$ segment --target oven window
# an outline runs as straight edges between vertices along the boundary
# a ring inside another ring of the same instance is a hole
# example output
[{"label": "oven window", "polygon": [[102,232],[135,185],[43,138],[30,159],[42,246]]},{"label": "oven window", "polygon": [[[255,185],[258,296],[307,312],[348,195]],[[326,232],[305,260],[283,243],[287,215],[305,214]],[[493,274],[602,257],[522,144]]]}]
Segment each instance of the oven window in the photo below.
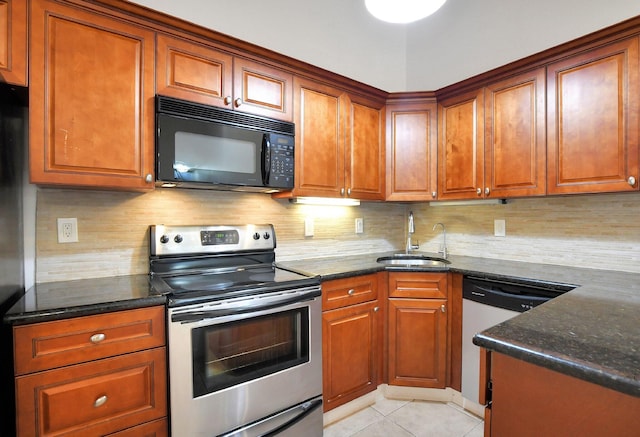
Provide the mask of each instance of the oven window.
[{"label": "oven window", "polygon": [[193,394],[194,398],[292,367],[309,361],[309,307],[303,308],[197,328],[192,330],[193,370]]}]

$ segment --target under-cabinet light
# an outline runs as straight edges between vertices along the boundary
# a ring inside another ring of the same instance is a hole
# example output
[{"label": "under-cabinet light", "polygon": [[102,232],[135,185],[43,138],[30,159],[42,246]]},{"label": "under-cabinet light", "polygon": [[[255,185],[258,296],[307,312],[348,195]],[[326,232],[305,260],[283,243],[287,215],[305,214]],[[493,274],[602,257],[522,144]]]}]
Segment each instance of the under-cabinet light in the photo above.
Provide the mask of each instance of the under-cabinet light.
[{"label": "under-cabinet light", "polygon": [[503,205],[507,203],[507,199],[478,199],[476,200],[471,200],[449,201],[433,201],[429,202],[429,206],[456,206],[479,205]]},{"label": "under-cabinet light", "polygon": [[296,204],[314,205],[329,206],[360,206],[360,199],[340,198],[309,197],[297,197],[289,199],[290,202]]}]

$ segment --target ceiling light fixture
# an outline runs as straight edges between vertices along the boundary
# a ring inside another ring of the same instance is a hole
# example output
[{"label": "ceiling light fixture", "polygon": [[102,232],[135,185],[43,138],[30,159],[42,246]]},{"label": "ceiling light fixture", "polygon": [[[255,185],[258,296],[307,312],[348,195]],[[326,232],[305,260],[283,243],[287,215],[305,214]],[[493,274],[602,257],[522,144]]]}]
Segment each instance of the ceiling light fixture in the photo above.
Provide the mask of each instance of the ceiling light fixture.
[{"label": "ceiling light fixture", "polygon": [[422,19],[434,13],[444,4],[446,0],[365,0],[365,4],[368,11],[375,17],[383,21],[394,23],[408,23]]}]

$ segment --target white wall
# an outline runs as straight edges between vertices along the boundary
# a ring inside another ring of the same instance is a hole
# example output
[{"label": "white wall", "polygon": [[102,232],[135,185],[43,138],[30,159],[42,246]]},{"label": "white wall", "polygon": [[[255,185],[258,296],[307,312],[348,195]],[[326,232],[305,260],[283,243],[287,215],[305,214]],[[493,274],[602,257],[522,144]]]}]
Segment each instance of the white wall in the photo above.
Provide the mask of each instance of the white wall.
[{"label": "white wall", "polygon": [[370,16],[364,6],[364,0],[179,0],[131,0],[136,3],[167,13],[329,70],[387,91],[415,91],[434,90],[507,63],[527,56],[640,14],[640,0],[498,0],[450,0],[432,16],[407,26],[383,23]]},{"label": "white wall", "polygon": [[405,88],[406,72],[406,28],[380,22],[368,14],[364,6],[364,0],[324,0],[320,1],[304,0],[150,0],[133,0],[131,1],[169,14],[291,57],[385,90]]},{"label": "white wall", "polygon": [[434,90],[558,45],[640,14],[640,1],[625,0],[524,0],[449,0],[435,15],[408,27],[407,64],[407,90]]}]

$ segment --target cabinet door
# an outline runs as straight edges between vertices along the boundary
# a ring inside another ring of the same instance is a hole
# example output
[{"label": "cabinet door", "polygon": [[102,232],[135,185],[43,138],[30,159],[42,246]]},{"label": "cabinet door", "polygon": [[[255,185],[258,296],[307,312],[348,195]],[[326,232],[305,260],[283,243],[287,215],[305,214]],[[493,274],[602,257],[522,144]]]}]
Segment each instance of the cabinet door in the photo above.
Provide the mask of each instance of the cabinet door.
[{"label": "cabinet door", "polygon": [[246,59],[235,57],[234,62],[234,78],[233,83],[234,91],[233,95],[234,99],[233,104],[234,108],[241,111],[292,122],[293,116],[293,75],[280,70]]},{"label": "cabinet door", "polygon": [[124,189],[153,189],[154,147],[154,34],[150,30],[82,8],[48,0],[34,0],[31,5],[30,96],[30,174],[32,183]]},{"label": "cabinet door", "polygon": [[0,0],[0,35],[3,35],[0,39],[0,82],[4,82],[12,84],[26,86],[27,84],[27,2],[23,0]]},{"label": "cabinet door", "polygon": [[166,349],[162,347],[120,356],[28,375],[16,378],[17,427],[19,436],[38,436],[61,435],[78,436],[101,435],[121,430],[149,421],[165,417],[167,412],[166,368],[165,361]]},{"label": "cabinet door", "polygon": [[388,318],[388,370],[389,384],[393,385],[436,388],[444,388],[446,383],[447,347],[447,301],[443,299],[412,299],[395,298],[389,299]]},{"label": "cabinet door", "polygon": [[295,77],[294,82],[295,102],[296,148],[295,165],[296,169],[294,195],[334,197],[341,197],[341,191],[345,192],[344,173],[344,145],[345,137],[341,99],[342,91],[328,86]]},{"label": "cabinet door", "polygon": [[467,94],[444,100],[439,106],[438,187],[438,198],[442,200],[447,199],[472,199],[484,197],[484,90],[473,93]]},{"label": "cabinet door", "polygon": [[638,145],[638,116],[640,100],[638,37],[633,37],[549,64],[547,71],[548,97],[547,113],[548,157],[548,177],[547,190],[549,194],[558,194],[638,190]]},{"label": "cabinet door", "polygon": [[346,177],[346,197],[371,200],[384,200],[385,191],[384,122],[384,102],[378,103],[352,97],[343,100],[348,103],[347,143],[345,161]]},{"label": "cabinet door", "polygon": [[541,68],[489,85],[486,89],[485,100],[485,172],[485,197],[503,198],[508,197],[542,195],[546,194],[546,146],[545,123],[545,68]]},{"label": "cabinet door", "polygon": [[160,34],[157,37],[157,68],[156,73],[157,93],[163,95],[215,106],[230,108],[232,103],[233,59],[231,55],[213,48],[177,38]]},{"label": "cabinet door", "polygon": [[325,412],[361,396],[376,389],[378,380],[380,346],[379,331],[380,322],[378,301],[360,304],[323,312],[323,388],[324,408]]},{"label": "cabinet door", "polygon": [[386,191],[386,200],[409,201],[421,201],[434,200],[437,196],[437,105],[434,100],[417,103],[398,103],[388,104],[386,110]]}]

